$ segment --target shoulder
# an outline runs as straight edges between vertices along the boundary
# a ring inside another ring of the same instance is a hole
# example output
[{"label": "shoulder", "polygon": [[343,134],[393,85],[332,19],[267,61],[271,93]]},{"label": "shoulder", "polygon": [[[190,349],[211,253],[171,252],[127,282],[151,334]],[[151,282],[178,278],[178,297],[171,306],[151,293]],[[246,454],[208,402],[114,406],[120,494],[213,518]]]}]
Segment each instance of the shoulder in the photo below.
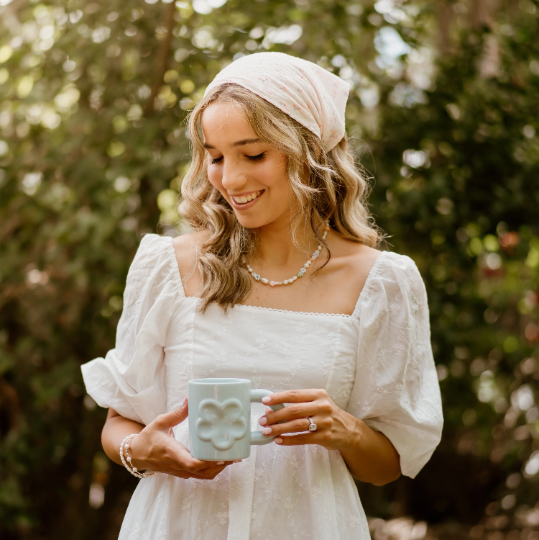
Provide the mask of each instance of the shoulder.
[{"label": "shoulder", "polygon": [[185,292],[186,296],[196,296],[197,291],[202,287],[202,278],[198,269],[197,260],[200,247],[210,236],[209,231],[203,230],[178,236],[173,239],[172,243],[177,263]]},{"label": "shoulder", "polygon": [[[200,247],[210,236],[209,231],[197,231],[179,236],[174,238],[172,242],[175,254],[180,270],[190,268],[195,264]],[[181,272],[183,276],[186,273]]]},{"label": "shoulder", "polygon": [[422,303],[426,298],[426,292],[422,277],[414,260],[408,256],[388,251],[383,251],[346,239],[338,234],[333,234],[331,250],[333,267],[337,270],[335,275],[340,283],[347,282],[350,293],[358,299],[358,306],[372,306],[374,302],[383,305],[409,299],[415,304],[418,299]]},{"label": "shoulder", "polygon": [[383,253],[383,258],[380,262],[379,268],[379,272],[384,275],[389,279],[398,283],[400,288],[408,290],[418,289],[424,289],[424,283],[420,272],[415,262],[411,257],[392,252],[387,251]]},{"label": "shoulder", "polygon": [[335,243],[335,247],[332,251],[332,255],[341,260],[346,267],[357,276],[366,278],[370,274],[383,273],[388,277],[392,276],[396,277],[406,275],[410,277],[420,277],[420,273],[413,259],[408,256],[388,251],[384,251],[339,237]]},{"label": "shoulder", "polygon": [[155,234],[147,234],[142,237],[130,269],[130,273],[146,268],[153,268],[170,260],[171,237],[162,236]]},{"label": "shoulder", "polygon": [[321,261],[322,266],[313,275],[313,279],[320,279],[320,287],[324,292],[324,296],[333,307],[331,311],[338,313],[353,313],[357,306],[357,302],[361,294],[371,270],[376,263],[381,252],[363,244],[346,239],[334,230],[328,237],[328,245],[330,252],[329,261]]},{"label": "shoulder", "polygon": [[344,238],[339,234],[334,234],[331,240],[331,260],[333,268],[338,272],[339,281],[344,280],[357,285],[362,289],[371,270],[375,265],[382,252],[379,250]]},{"label": "shoulder", "polygon": [[376,306],[383,311],[394,314],[400,311],[404,311],[416,314],[421,306],[427,307],[427,296],[423,279],[414,260],[408,256],[388,251],[382,251],[369,275],[360,301],[363,307],[372,308]]},{"label": "shoulder", "polygon": [[375,265],[377,260],[383,252],[377,249],[365,245],[350,241],[344,239],[344,243],[335,250],[335,256],[343,258],[343,259],[356,276],[362,276],[366,278],[370,271]]},{"label": "shoulder", "polygon": [[176,265],[172,247],[172,238],[155,234],[146,234],[141,240],[135,256],[128,273],[124,295],[124,305],[144,301],[150,298],[158,297],[167,287],[177,288],[178,282],[178,270]]},{"label": "shoulder", "polygon": [[180,254],[185,254],[200,246],[200,245],[209,238],[211,232],[204,230],[185,234],[175,237],[172,241],[175,251]]}]

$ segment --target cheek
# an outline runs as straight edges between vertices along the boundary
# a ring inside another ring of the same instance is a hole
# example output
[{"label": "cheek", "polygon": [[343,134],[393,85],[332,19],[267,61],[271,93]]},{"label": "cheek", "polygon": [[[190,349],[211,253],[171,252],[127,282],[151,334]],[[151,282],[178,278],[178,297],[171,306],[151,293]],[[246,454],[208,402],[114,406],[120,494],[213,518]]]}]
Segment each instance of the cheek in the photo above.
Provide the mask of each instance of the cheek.
[{"label": "cheek", "polygon": [[275,190],[288,190],[290,186],[287,170],[286,162],[281,159],[278,159],[269,161],[260,168],[260,179],[269,187]]},{"label": "cheek", "polygon": [[222,174],[219,168],[213,166],[209,166],[207,170],[208,179],[211,184],[222,192]]}]

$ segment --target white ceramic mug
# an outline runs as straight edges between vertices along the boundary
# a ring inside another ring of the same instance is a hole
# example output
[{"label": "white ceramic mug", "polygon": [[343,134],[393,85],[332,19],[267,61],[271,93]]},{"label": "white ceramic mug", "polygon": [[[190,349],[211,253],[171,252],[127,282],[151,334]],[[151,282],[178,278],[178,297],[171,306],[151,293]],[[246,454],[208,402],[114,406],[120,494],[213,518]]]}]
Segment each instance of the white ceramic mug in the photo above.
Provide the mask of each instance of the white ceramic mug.
[{"label": "white ceramic mug", "polygon": [[[194,458],[209,461],[230,461],[249,457],[251,445],[264,445],[273,441],[275,437],[263,435],[260,431],[250,431],[251,402],[261,402],[261,399],[273,393],[269,390],[257,389],[251,389],[251,381],[247,379],[230,378],[191,379],[188,384],[190,451]],[[274,411],[283,408],[283,405],[270,406]]]}]

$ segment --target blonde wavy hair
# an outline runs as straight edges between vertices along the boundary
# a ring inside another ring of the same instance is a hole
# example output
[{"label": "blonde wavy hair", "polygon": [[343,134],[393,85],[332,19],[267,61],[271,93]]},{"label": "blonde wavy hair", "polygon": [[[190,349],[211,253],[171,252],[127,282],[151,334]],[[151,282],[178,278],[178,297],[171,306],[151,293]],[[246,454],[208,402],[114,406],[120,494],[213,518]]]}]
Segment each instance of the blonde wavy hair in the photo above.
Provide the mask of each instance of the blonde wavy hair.
[{"label": "blonde wavy hair", "polygon": [[216,102],[225,102],[238,106],[258,138],[287,156],[287,171],[296,204],[291,206],[300,209],[291,218],[290,231],[294,241],[299,227],[310,228],[313,237],[327,249],[329,262],[329,250],[320,233],[324,222],[328,221],[332,229],[341,233],[344,238],[373,247],[377,245],[381,237],[368,211],[366,203],[369,187],[366,177],[355,165],[346,136],[329,152],[323,151],[318,137],[279,109],[250,91],[238,85],[226,84],[218,87],[198,103],[189,117],[189,130],[192,146],[192,159],[190,167],[182,183],[180,212],[194,230],[209,233],[198,247],[197,262],[203,281],[201,311],[205,311],[210,304],[215,302],[225,310],[243,301],[248,297],[252,287],[251,276],[241,262],[242,255],[256,251],[256,231],[244,228],[237,220],[233,210],[221,194],[208,180],[206,154],[201,126],[202,115],[209,105]]}]

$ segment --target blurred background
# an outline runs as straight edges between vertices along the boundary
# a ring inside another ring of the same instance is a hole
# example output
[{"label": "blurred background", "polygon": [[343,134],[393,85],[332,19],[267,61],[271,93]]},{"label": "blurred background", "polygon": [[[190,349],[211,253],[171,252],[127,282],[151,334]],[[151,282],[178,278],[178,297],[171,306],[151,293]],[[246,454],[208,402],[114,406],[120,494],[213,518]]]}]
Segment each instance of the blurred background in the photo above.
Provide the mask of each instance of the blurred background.
[{"label": "blurred background", "polygon": [[152,231],[174,236],[188,230],[177,211],[178,190],[190,159],[184,119],[211,80],[228,62],[256,51],[283,51],[318,63],[351,83],[346,127],[358,160],[373,178],[372,211],[378,224],[390,237],[385,248],[412,256],[421,270],[429,295],[433,345],[445,410],[444,438],[430,462],[414,481],[404,478],[384,487],[358,486],[375,540],[436,538],[506,540],[539,540],[539,2],[535,0],[363,0],[106,0],[0,0],[0,538],[8,540],[115,539],[136,480],[108,460],[100,447],[100,431],[106,415],[85,393],[79,366],[113,347],[127,271],[142,234]]}]

